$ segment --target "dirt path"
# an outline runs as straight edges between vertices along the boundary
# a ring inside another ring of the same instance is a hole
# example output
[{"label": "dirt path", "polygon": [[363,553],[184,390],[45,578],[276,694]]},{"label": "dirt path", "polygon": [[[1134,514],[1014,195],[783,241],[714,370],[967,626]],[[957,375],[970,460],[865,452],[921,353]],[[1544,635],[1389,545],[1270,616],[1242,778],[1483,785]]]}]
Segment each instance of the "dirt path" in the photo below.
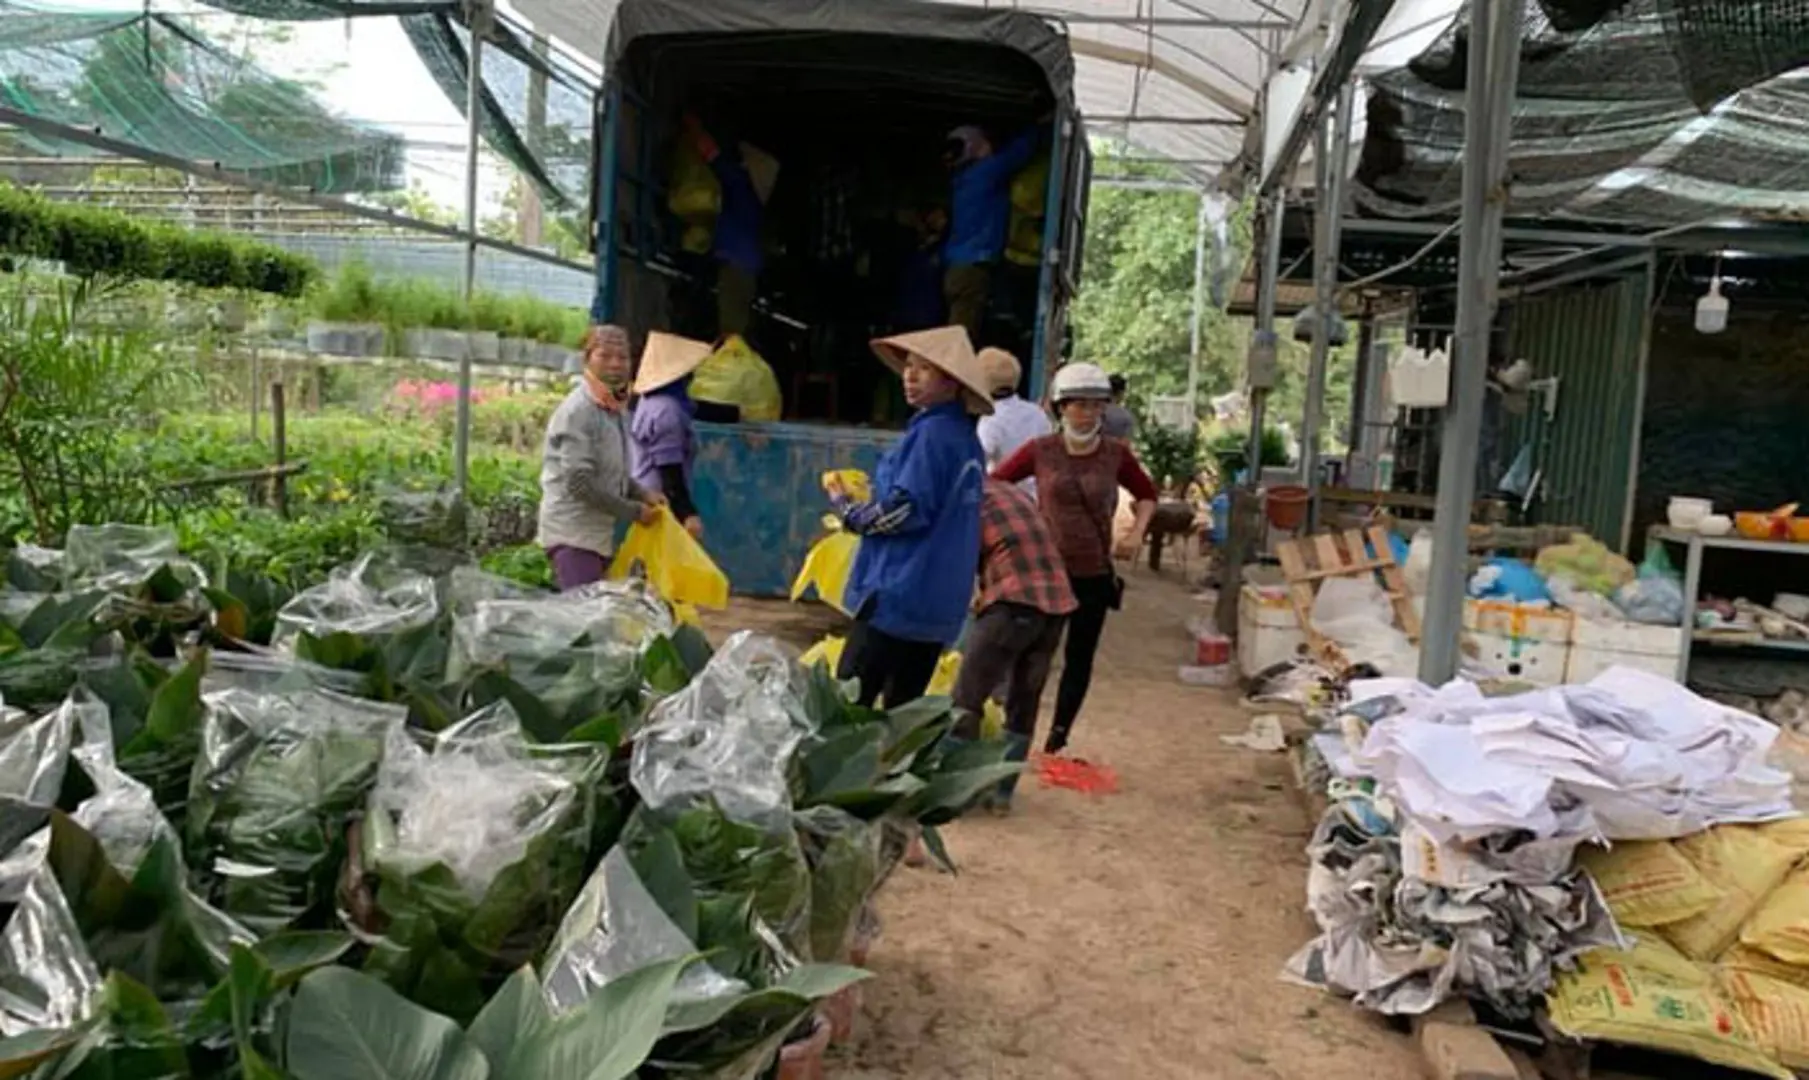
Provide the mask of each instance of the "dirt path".
[{"label": "dirt path", "polygon": [[[1228,692],[1185,687],[1175,673],[1186,646],[1185,620],[1200,607],[1177,582],[1135,577],[1125,611],[1110,621],[1089,704],[1077,727],[1073,750],[1118,770],[1121,793],[1096,798],[1024,783],[1012,818],[967,820],[945,831],[960,876],[900,869],[880,897],[885,930],[869,961],[879,977],[868,985],[860,1037],[833,1072],[843,1080],[1031,1080],[1199,1080],[1389,1080],[1420,1075],[1410,1041],[1334,1000],[1280,982],[1277,971],[1313,929],[1302,905],[1308,821],[1289,785],[1284,758],[1224,746],[1217,736],[1242,730],[1247,722]],[[768,629],[804,646],[834,624],[818,610],[740,604],[718,624]]]}]

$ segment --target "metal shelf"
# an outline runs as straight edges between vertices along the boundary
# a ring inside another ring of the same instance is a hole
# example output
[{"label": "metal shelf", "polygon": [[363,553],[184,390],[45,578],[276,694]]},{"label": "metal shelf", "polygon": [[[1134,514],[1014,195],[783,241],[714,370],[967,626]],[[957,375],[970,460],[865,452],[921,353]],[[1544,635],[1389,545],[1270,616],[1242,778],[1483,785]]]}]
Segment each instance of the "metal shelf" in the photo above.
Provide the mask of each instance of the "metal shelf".
[{"label": "metal shelf", "polygon": [[[1791,556],[1809,556],[1809,544],[1781,541],[1755,540],[1733,535],[1712,537],[1664,526],[1653,526],[1648,533],[1648,538],[1684,545],[1686,550],[1683,590],[1685,602],[1685,616],[1682,629],[1682,645],[1677,676],[1678,683],[1687,685],[1695,638],[1695,617],[1699,598],[1702,564],[1705,551],[1712,550]],[[1719,642],[1706,638],[1700,643],[1706,647],[1761,651],[1777,651],[1809,654],[1809,642],[1777,640],[1724,641]]]}]

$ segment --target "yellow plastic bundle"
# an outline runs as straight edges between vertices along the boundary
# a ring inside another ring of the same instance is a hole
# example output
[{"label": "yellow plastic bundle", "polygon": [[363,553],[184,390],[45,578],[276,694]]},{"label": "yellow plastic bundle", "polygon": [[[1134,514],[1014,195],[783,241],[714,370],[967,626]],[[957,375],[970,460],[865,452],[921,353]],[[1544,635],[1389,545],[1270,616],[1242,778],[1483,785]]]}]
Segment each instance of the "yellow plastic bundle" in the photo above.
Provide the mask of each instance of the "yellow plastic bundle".
[{"label": "yellow plastic bundle", "polygon": [[1574,971],[1559,974],[1546,1000],[1551,1021],[1557,1031],[1576,1039],[1589,1039],[1662,1050],[1786,1080],[1792,1075],[1780,1066],[1742,1014],[1704,971],[1656,940],[1642,939],[1631,951],[1597,950],[1582,957]]},{"label": "yellow plastic bundle", "polygon": [[652,526],[632,525],[611,564],[608,577],[616,579],[626,578],[638,563],[644,570],[648,581],[669,604],[721,609],[728,604],[729,581],[698,542],[688,533],[668,508],[662,506]]},{"label": "yellow plastic bundle", "polygon": [[1005,257],[1017,266],[1034,267],[1038,265],[1042,254],[1046,195],[1050,172],[1050,159],[1045,151],[1013,177],[1010,187],[1010,212]]},{"label": "yellow plastic bundle", "polygon": [[1586,591],[1606,596],[1635,579],[1636,571],[1632,563],[1587,534],[1574,533],[1569,543],[1550,546],[1540,551],[1536,560],[1536,569],[1546,577],[1564,576]]},{"label": "yellow plastic bundle", "polygon": [[1793,984],[1750,972],[1723,969],[1717,980],[1723,995],[1754,1034],[1767,1054],[1787,1069],[1797,1071],[1809,1070],[1809,992]]},{"label": "yellow plastic bundle", "polygon": [[[840,520],[833,513],[823,517],[826,536],[811,548],[791,590],[791,600],[796,603],[814,588],[818,599],[844,615],[852,615],[842,600],[859,548],[859,538],[843,530]],[[871,483],[867,474],[860,470],[830,470],[822,475],[821,482],[826,492],[833,484],[839,483],[853,501],[863,502],[871,500]]]},{"label": "yellow plastic bundle", "polygon": [[1743,945],[1759,951],[1787,964],[1809,968],[1809,867],[1792,872],[1763,902],[1741,932],[1740,940]]},{"label": "yellow plastic bundle", "polygon": [[738,335],[729,335],[722,345],[697,369],[690,387],[690,396],[695,400],[739,407],[742,420],[762,422],[778,421],[782,416],[783,398],[776,376],[769,365]]},{"label": "yellow plastic bundle", "polygon": [[1051,165],[1051,158],[1048,151],[1044,149],[1013,177],[1010,186],[1011,205],[1013,209],[1027,215],[1042,217],[1045,212]]},{"label": "yellow plastic bundle", "polygon": [[[713,224],[721,209],[721,183],[689,139],[680,139],[676,145],[670,168],[668,206],[673,215],[688,226],[685,242],[687,249],[699,253],[707,252],[713,235]],[[700,230],[703,242],[702,248],[693,248],[692,230]]]}]

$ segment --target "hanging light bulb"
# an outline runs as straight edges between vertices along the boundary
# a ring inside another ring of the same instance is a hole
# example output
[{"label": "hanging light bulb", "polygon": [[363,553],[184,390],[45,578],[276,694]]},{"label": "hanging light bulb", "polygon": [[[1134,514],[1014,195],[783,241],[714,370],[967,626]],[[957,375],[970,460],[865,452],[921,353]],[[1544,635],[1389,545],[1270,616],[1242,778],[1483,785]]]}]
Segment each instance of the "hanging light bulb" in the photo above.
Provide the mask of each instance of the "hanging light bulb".
[{"label": "hanging light bulb", "polygon": [[1695,328],[1701,334],[1718,334],[1726,331],[1729,315],[1729,301],[1721,294],[1722,280],[1720,274],[1721,258],[1718,254],[1716,266],[1708,291],[1697,303],[1695,318]]}]

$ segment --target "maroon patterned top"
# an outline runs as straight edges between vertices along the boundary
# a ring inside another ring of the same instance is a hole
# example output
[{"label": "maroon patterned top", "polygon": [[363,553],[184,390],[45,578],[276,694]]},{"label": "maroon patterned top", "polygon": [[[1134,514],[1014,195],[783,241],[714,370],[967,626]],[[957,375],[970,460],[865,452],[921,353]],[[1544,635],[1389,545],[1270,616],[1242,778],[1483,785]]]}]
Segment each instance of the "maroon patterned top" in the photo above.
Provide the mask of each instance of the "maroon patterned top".
[{"label": "maroon patterned top", "polygon": [[981,514],[980,611],[1000,602],[1021,604],[1050,615],[1067,615],[1078,606],[1050,529],[1031,497],[1015,485],[990,478],[984,485]]},{"label": "maroon patterned top", "polygon": [[1158,500],[1159,491],[1126,442],[1102,435],[1098,449],[1082,456],[1069,453],[1063,435],[1055,434],[1029,442],[994,472],[996,478],[1013,484],[1034,477],[1040,509],[1054,531],[1055,540],[1069,574],[1076,578],[1105,576],[1113,571],[1110,542],[1117,505],[1117,490],[1123,486],[1137,502]]}]

